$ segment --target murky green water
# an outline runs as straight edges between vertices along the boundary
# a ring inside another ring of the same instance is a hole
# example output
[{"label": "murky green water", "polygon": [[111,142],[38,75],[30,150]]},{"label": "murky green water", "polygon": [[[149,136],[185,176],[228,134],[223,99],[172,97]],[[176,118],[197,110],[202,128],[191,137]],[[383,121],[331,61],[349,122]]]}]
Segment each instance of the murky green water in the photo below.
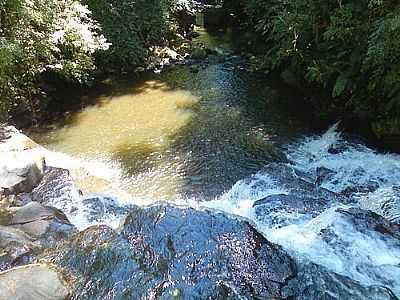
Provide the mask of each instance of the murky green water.
[{"label": "murky green water", "polygon": [[[296,95],[278,85],[270,78],[241,70],[240,62],[231,58],[222,63],[212,63],[199,66],[199,72],[194,74],[189,66],[184,66],[159,74],[145,74],[139,79],[129,77],[109,82],[107,87],[95,89],[88,98],[93,104],[74,114],[59,127],[51,131],[39,134],[35,138],[50,149],[89,159],[98,158],[111,160],[119,163],[128,179],[126,185],[129,192],[137,196],[164,198],[191,197],[212,198],[229,188],[238,180],[256,172],[269,161],[279,158],[278,148],[293,137],[308,131],[307,119],[294,106]],[[220,37],[204,37],[208,34],[204,30],[201,34],[201,39],[218,41]]]}]

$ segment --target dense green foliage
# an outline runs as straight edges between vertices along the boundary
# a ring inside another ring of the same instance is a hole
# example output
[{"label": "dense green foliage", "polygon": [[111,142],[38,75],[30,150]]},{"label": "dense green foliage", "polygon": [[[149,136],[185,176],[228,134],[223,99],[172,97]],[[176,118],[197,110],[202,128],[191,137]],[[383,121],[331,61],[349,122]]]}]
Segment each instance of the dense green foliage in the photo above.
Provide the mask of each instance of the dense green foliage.
[{"label": "dense green foliage", "polygon": [[54,82],[70,82],[80,84],[89,82],[96,68],[109,69],[117,69],[128,68],[145,61],[149,54],[149,46],[165,44],[173,36],[177,25],[173,17],[176,11],[189,8],[191,1],[186,0],[75,0],[0,0],[0,121],[6,120],[11,116],[25,114],[34,121],[50,100],[48,90],[54,89]]},{"label": "dense green foliage", "polygon": [[100,23],[104,34],[107,39],[112,45],[109,51],[101,57],[103,64],[121,67],[142,63],[144,59],[148,56],[149,46],[161,44],[172,38],[174,21],[171,17],[171,12],[174,7],[174,1],[168,0],[142,0],[132,1],[110,0],[85,0],[85,2],[93,13],[94,18]]},{"label": "dense green foliage", "polygon": [[0,0],[0,118],[5,119],[12,113],[18,111],[30,114],[34,117],[46,103],[45,82],[43,78],[51,73],[53,77],[58,77],[64,80],[79,82],[86,81],[95,67],[92,55],[95,51],[107,49],[108,46],[102,36],[96,33],[97,25],[90,17],[90,12],[76,1],[30,0]]},{"label": "dense green foliage", "polygon": [[[263,38],[269,49],[263,58],[264,67],[281,70],[290,69],[308,88],[316,88],[321,97],[313,103],[320,114],[348,114],[375,123],[375,128],[383,132],[385,127],[391,127],[392,133],[400,133],[400,128],[395,129],[400,111],[400,8],[398,2],[377,0],[326,0],[322,1],[312,0],[241,0],[241,8],[246,20]],[[383,122],[387,125],[376,125]]]}]

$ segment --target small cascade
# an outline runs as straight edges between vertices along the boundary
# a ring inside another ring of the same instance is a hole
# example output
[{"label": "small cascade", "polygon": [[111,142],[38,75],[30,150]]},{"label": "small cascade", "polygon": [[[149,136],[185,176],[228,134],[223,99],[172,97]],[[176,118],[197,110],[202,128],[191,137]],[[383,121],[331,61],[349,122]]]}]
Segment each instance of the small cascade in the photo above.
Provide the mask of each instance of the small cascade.
[{"label": "small cascade", "polygon": [[260,232],[270,240],[282,246],[302,264],[314,263],[338,274],[346,276],[365,286],[387,286],[400,297],[400,237],[394,224],[387,221],[398,222],[400,214],[400,189],[398,185],[400,178],[400,156],[393,154],[381,154],[363,145],[345,140],[338,131],[336,123],[324,135],[309,137],[289,145],[287,154],[290,160],[288,164],[279,163],[270,165],[249,178],[239,181],[226,193],[214,201],[204,202],[199,205],[244,217],[252,221]]}]

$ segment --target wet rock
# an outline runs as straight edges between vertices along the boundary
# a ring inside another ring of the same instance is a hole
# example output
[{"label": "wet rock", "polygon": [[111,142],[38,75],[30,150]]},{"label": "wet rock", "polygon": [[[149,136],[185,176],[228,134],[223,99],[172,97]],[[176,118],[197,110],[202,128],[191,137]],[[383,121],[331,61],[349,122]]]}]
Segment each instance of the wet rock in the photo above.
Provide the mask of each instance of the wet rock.
[{"label": "wet rock", "polygon": [[336,172],[330,169],[323,167],[317,167],[316,170],[316,183],[317,185],[321,185],[323,182],[328,181],[333,178],[336,173]]},{"label": "wet rock", "polygon": [[[256,178],[249,178],[250,182],[243,181],[245,185],[251,186],[256,194],[260,194],[265,189],[267,196],[260,199],[254,203],[257,220],[265,224],[272,225],[276,227],[287,225],[291,223],[299,223],[311,219],[333,205],[341,203],[348,204],[353,200],[347,198],[342,195],[335,193],[316,185],[315,181],[315,177],[300,171],[287,164],[279,163],[271,163],[260,172],[263,176],[267,176],[268,180],[264,181]],[[271,195],[269,191],[277,189],[277,193]]]},{"label": "wet rock", "polygon": [[278,186],[287,191],[287,194],[300,197],[298,198],[302,198],[306,194],[308,198],[325,199],[329,203],[336,202],[347,203],[350,201],[342,195],[333,192],[318,186],[315,183],[315,178],[290,166],[290,165],[279,163],[271,163],[261,171],[271,177],[276,184]]},{"label": "wet rock", "polygon": [[60,265],[81,278],[75,289],[77,299],[95,299],[114,298],[117,294],[129,300],[143,297],[153,297],[157,299],[172,299],[178,296],[182,299],[234,299],[238,298],[257,299],[281,299],[281,288],[295,273],[295,265],[291,258],[278,246],[271,243],[258,233],[246,222],[230,218],[222,214],[214,214],[209,212],[163,205],[159,205],[147,208],[134,208],[124,224],[121,235],[104,226],[92,227],[78,234],[64,251],[55,255],[56,259]]},{"label": "wet rock", "polygon": [[82,200],[82,204],[85,208],[88,218],[88,222],[92,223],[104,220],[105,215],[109,219],[113,217],[117,217],[129,214],[128,213],[129,209],[128,207],[122,207],[116,203],[115,199],[108,197],[93,197],[91,198],[87,198]]},{"label": "wet rock", "polygon": [[35,238],[43,238],[51,240],[56,240],[68,237],[68,236],[76,231],[75,227],[71,224],[63,213],[56,208],[44,206],[36,202],[31,202],[17,210],[15,214],[11,220],[10,225],[21,230]]},{"label": "wet rock", "polygon": [[387,238],[389,237],[398,240],[399,245],[400,247],[400,225],[393,223],[389,221],[383,217],[371,211],[353,207],[346,209],[339,208],[335,210],[342,218],[354,226],[355,229],[359,232],[367,234],[372,231]]},{"label": "wet rock", "polygon": [[0,300],[7,300],[14,299],[17,300],[65,300],[68,296],[68,290],[59,275],[55,271],[44,265],[36,264],[34,265],[29,265],[22,267],[14,268],[0,274]]},{"label": "wet rock", "polygon": [[45,164],[44,157],[37,155],[28,155],[23,152],[12,152],[8,153],[1,153],[2,157],[2,161],[0,163],[0,192],[5,195],[16,194],[24,192],[30,192],[41,180],[43,176]]},{"label": "wet rock", "polygon": [[[335,208],[330,213],[325,215],[311,225],[320,242],[317,249],[312,251],[322,251],[321,259],[326,267],[333,271],[352,278],[358,281],[365,286],[373,282],[377,285],[384,286],[392,290],[397,296],[400,295],[400,277],[394,274],[399,274],[400,270],[399,262],[400,252],[400,225],[394,224],[375,213],[355,207],[349,208]],[[327,261],[323,256],[337,259],[334,257],[340,258],[337,264]],[[319,263],[316,259],[315,263]]]},{"label": "wet rock", "polygon": [[255,209],[256,216],[264,221],[262,222],[274,226],[283,226],[293,224],[293,216],[295,216],[298,222],[302,222],[318,215],[328,208],[330,204],[327,200],[323,198],[302,196],[297,196],[281,194],[276,195],[272,195],[256,201],[253,206]]},{"label": "wet rock", "polygon": [[72,178],[69,171],[65,169],[51,167],[47,167],[44,174],[43,178],[39,185],[33,190],[31,194],[32,200],[41,203],[45,205],[53,205],[55,201],[64,210],[63,206],[67,207],[73,200],[72,199],[76,196],[77,190],[75,186]]},{"label": "wet rock", "polygon": [[375,191],[379,188],[379,183],[372,181],[369,182],[363,185],[355,185],[347,187],[340,193],[345,196],[350,198],[355,196],[359,194],[366,194],[371,193]]},{"label": "wet rock", "polygon": [[30,262],[34,259],[34,251],[40,248],[39,244],[35,243],[33,239],[21,230],[14,228],[4,226],[0,226],[0,271],[2,271],[12,267]]},{"label": "wet rock", "polygon": [[398,299],[389,288],[381,286],[372,286],[366,287],[355,281],[347,277],[329,271],[323,267],[312,263],[299,266],[299,268],[297,276],[289,281],[287,286],[283,290],[283,296],[286,298],[294,298],[298,300],[329,300],[339,300],[343,299],[362,300],[394,300]]},{"label": "wet rock", "polygon": [[347,150],[347,149],[346,145],[342,144],[333,144],[329,147],[328,152],[328,153],[333,154],[340,154]]}]

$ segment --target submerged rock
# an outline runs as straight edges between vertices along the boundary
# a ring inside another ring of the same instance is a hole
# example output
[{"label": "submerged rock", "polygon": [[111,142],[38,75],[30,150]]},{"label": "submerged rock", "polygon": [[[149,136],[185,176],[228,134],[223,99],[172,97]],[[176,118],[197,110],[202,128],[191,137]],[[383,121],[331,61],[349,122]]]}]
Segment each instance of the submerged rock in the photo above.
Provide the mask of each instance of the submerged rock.
[{"label": "submerged rock", "polygon": [[179,208],[167,205],[158,205],[146,208],[134,208],[124,224],[121,235],[104,226],[90,228],[78,234],[63,252],[55,255],[58,263],[80,278],[73,299],[138,299],[145,296],[160,299],[256,299],[281,299],[281,290],[287,280],[295,275],[295,263],[280,247],[269,242],[246,222],[230,218],[224,215],[184,208]]},{"label": "submerged rock", "polygon": [[68,296],[68,290],[60,277],[56,272],[45,265],[36,264],[34,265],[29,265],[8,270],[0,274],[0,300],[12,300],[10,299],[19,300],[65,300]]},{"label": "submerged rock", "polygon": [[322,258],[325,262],[332,270],[357,280],[365,286],[378,285],[390,288],[397,296],[400,295],[400,278],[396,274],[400,274],[400,226],[392,223],[375,213],[355,207],[349,208],[336,208],[330,213],[320,218],[318,222],[314,222],[311,226],[322,242],[318,247],[323,254],[333,259],[338,258],[342,259],[337,264],[327,263],[326,259]]},{"label": "submerged rock", "polygon": [[340,214],[341,218],[342,218],[354,226],[354,227],[358,232],[365,233],[374,232],[378,234],[383,238],[391,238],[395,239],[400,247],[400,225],[393,223],[389,221],[383,217],[371,211],[367,210],[363,210],[358,208],[352,207],[353,208],[344,209],[340,208],[336,209],[336,213]]},{"label": "submerged rock", "polygon": [[317,185],[321,185],[322,183],[331,179],[336,175],[336,172],[332,170],[325,167],[317,167],[316,170],[316,183]]}]

